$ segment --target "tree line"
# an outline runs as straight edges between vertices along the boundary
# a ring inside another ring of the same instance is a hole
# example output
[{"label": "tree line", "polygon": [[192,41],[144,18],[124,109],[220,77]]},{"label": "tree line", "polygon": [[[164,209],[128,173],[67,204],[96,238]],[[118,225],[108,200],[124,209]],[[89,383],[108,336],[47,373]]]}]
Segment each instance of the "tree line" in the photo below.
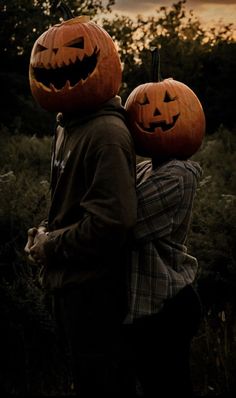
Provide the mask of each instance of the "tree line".
[{"label": "tree line", "polygon": [[[188,11],[186,7],[186,0],[181,0],[169,7],[163,6],[158,8],[154,15],[145,17],[139,15],[136,19],[132,19],[128,16],[115,14],[112,10],[115,0],[108,0],[105,5],[103,1],[80,0],[68,0],[64,3],[69,7],[75,16],[84,14],[89,15],[106,29],[117,44],[123,66],[123,81],[120,94],[124,102],[132,89],[138,85],[151,80],[151,57],[150,48],[158,46],[160,50],[162,79],[171,77],[186,84],[195,91],[202,103],[206,114],[207,126],[207,133],[213,134],[221,124],[230,129],[235,128],[234,105],[235,70],[236,66],[236,43],[233,34],[233,24],[227,24],[219,26],[204,27],[193,11]],[[0,117],[0,123],[8,128],[14,133],[34,134],[41,136],[50,134],[54,121],[54,116],[40,109],[31,96],[28,79],[28,70],[31,50],[36,38],[50,26],[59,22],[62,16],[59,12],[52,12],[50,8],[52,1],[38,0],[27,0],[13,1],[1,0],[0,13],[0,55],[1,59],[0,76],[0,81],[4,94],[1,98]]]}]

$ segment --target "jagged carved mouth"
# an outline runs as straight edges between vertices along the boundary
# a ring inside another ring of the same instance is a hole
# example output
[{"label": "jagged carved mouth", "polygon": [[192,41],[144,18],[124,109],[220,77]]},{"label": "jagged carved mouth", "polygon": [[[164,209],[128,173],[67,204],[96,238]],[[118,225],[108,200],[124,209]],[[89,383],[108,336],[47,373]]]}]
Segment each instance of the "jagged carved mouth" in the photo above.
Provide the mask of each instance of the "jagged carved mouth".
[{"label": "jagged carved mouth", "polygon": [[37,82],[41,83],[45,86],[49,88],[53,85],[57,90],[61,90],[65,86],[68,81],[71,87],[75,86],[81,79],[86,80],[96,67],[99,54],[99,52],[96,48],[91,56],[85,56],[81,61],[77,58],[75,62],[68,65],[63,65],[62,67],[54,68],[49,69],[36,67],[32,68],[34,77]]},{"label": "jagged carved mouth", "polygon": [[163,130],[161,131],[166,131],[172,128],[175,124],[180,114],[180,113],[174,116],[173,117],[173,122],[171,123],[166,123],[165,121],[153,122],[150,123],[148,128],[146,127],[144,127],[143,123],[138,123],[139,127],[143,130],[150,133],[154,133],[157,128],[161,128]]}]

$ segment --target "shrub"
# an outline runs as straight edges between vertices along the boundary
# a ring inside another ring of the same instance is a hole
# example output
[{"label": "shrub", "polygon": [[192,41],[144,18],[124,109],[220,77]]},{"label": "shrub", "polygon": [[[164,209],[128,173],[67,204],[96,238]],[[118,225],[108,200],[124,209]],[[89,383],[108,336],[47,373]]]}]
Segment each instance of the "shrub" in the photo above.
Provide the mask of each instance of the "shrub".
[{"label": "shrub", "polygon": [[49,198],[50,146],[50,139],[22,136],[11,136],[7,130],[2,128],[0,136],[1,153],[0,168],[0,224],[1,232],[0,255],[0,282],[1,340],[0,349],[1,353],[0,364],[0,389],[2,393],[14,395],[52,395],[63,394],[69,389],[70,381],[70,372],[67,361],[67,353],[60,339],[52,318],[50,308],[50,302],[47,296],[38,283],[38,275],[39,271],[28,263],[24,254],[24,248],[27,238],[27,229],[37,224],[46,216]]},{"label": "shrub", "polygon": [[197,281],[198,290],[202,299],[204,312],[203,321],[198,335],[193,343],[192,358],[195,387],[199,391],[213,395],[236,392],[236,388],[234,375],[236,366],[235,342],[236,332],[235,322],[236,318],[236,252],[235,248],[236,234],[236,175],[235,163],[236,159],[236,136],[222,127],[212,137],[207,138],[200,152],[195,156],[195,160],[199,161],[204,171],[204,176],[200,183],[196,197],[194,207],[192,224],[189,239],[190,252],[197,257],[199,262],[199,273]]}]

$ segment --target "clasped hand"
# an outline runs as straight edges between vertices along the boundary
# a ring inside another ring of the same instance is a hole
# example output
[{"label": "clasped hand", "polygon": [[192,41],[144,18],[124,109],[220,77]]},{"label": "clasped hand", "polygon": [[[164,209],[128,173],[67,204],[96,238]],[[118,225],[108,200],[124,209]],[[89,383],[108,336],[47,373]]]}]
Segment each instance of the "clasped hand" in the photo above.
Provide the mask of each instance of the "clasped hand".
[{"label": "clasped hand", "polygon": [[47,238],[48,233],[46,232],[46,228],[42,227],[37,228],[33,227],[28,230],[28,239],[26,245],[24,249],[25,253],[27,254],[30,261],[37,264],[46,264],[46,257],[44,248],[44,244],[48,237]]}]

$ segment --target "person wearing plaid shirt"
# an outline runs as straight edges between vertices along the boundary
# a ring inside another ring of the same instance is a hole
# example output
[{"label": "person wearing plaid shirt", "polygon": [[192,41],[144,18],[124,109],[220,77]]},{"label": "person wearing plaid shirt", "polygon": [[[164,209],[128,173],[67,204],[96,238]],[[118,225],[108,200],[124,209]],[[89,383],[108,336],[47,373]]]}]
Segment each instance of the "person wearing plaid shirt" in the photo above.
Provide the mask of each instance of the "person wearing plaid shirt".
[{"label": "person wearing plaid shirt", "polygon": [[191,160],[167,159],[163,161],[157,161],[153,160],[145,160],[137,165],[137,179],[138,219],[133,234],[133,247],[131,255],[131,268],[129,272],[129,312],[125,321],[130,329],[130,343],[133,348],[135,370],[145,397],[157,397],[161,398],[179,396],[183,398],[191,398],[193,393],[192,389],[190,365],[190,351],[191,341],[198,328],[201,317],[201,305],[199,297],[192,285],[195,279],[198,267],[197,259],[187,252],[186,241],[190,225],[194,198],[199,180],[202,174],[201,165]]}]

